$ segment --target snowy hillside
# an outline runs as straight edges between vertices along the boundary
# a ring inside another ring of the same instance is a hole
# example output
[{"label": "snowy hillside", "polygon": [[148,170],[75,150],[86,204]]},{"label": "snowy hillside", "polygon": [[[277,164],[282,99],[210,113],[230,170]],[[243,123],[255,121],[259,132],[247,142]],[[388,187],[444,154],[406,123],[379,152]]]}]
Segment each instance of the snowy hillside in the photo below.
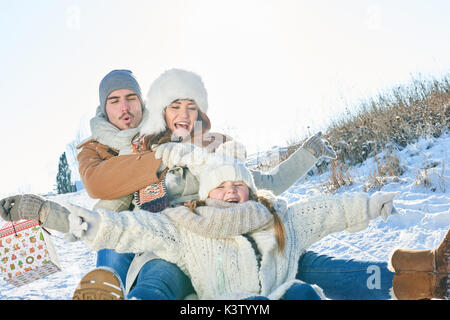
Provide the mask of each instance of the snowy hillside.
[{"label": "snowy hillside", "polygon": [[[353,234],[343,232],[328,236],[309,249],[322,253],[340,257],[371,260],[387,260],[390,253],[396,247],[419,249],[433,248],[437,246],[450,226],[450,158],[448,153],[450,149],[450,133],[437,138],[423,139],[398,152],[401,163],[406,169],[400,179],[394,179],[382,188],[383,191],[401,191],[400,195],[393,201],[400,214],[389,218],[385,223],[381,218],[371,222],[367,229]],[[55,247],[58,254],[62,271],[46,278],[18,288],[0,280],[0,299],[70,299],[77,284],[84,274],[95,267],[96,254],[89,251],[82,242],[66,243],[60,233],[52,232]],[[308,176],[298,182],[282,195],[290,202],[318,193],[321,185],[327,181],[329,173],[325,173],[319,176]],[[368,159],[365,163],[352,169],[351,173],[354,184],[340,189],[338,192],[353,191],[362,191],[368,175],[374,169],[374,159]],[[90,198],[84,190],[76,193],[56,196],[48,198],[63,204],[68,202],[90,208],[97,202]],[[421,175],[423,176],[426,168],[428,184],[419,183]]]}]

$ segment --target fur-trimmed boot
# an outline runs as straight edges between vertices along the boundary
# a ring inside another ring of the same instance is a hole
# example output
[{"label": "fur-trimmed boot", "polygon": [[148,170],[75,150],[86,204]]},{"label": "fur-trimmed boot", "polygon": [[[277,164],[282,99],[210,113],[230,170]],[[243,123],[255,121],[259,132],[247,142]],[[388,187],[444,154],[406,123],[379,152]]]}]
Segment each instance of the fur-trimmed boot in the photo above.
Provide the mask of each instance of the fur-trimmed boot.
[{"label": "fur-trimmed boot", "polygon": [[391,265],[395,272],[393,280],[393,291],[397,299],[406,300],[429,299],[450,299],[450,228],[441,244],[434,250],[413,250],[399,249],[394,252],[391,258]]},{"label": "fur-trimmed boot", "polygon": [[73,295],[73,300],[124,300],[124,287],[119,276],[112,268],[106,267],[98,267],[88,273],[82,278]]}]

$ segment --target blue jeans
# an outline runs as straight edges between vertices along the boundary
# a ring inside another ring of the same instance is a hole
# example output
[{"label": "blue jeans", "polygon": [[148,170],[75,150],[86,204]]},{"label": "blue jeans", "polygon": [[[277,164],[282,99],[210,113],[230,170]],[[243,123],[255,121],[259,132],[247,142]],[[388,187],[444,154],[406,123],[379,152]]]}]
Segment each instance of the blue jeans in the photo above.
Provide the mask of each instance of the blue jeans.
[{"label": "blue jeans", "polygon": [[[143,300],[178,300],[182,299],[189,294],[193,292],[193,290],[190,280],[177,266],[162,259],[156,259],[148,262],[142,267],[134,284],[127,296],[127,299],[135,298]],[[114,269],[118,274],[123,284],[126,284],[126,276],[130,265],[134,257],[134,253],[118,253],[113,250],[107,249],[101,249],[97,255],[97,267],[105,266]]]},{"label": "blue jeans", "polygon": [[320,255],[312,251],[307,251],[300,259],[296,278],[310,284],[316,284],[323,289],[326,296],[331,299],[344,300],[384,300],[391,299],[390,292],[394,273],[387,269],[387,262],[362,261],[350,259],[339,259],[324,255]]},{"label": "blue jeans", "polygon": [[[392,283],[393,273],[387,269],[387,262],[377,262],[340,259],[324,255],[320,255],[312,251],[307,251],[299,260],[297,278],[306,284],[295,285],[290,288],[282,298],[288,300],[308,300],[321,299],[308,284],[315,284],[321,287],[327,297],[331,299],[346,300],[385,300],[391,298],[389,293]],[[190,280],[177,266],[162,259],[156,259],[146,263],[141,270],[135,284],[130,291],[127,298],[134,297],[140,299],[154,300],[163,299],[182,299],[189,294],[194,292]],[[125,283],[126,275],[134,255],[130,253],[117,253],[113,250],[103,249],[98,252],[97,266],[107,266],[113,268],[119,275],[123,283]],[[256,296],[248,299],[251,300],[268,299],[261,296]]]}]

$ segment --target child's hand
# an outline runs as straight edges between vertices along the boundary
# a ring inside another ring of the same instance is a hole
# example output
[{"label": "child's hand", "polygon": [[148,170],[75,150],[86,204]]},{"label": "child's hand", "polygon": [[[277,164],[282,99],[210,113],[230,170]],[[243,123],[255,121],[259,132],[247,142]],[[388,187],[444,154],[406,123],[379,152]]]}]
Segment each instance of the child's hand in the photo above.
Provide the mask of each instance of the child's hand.
[{"label": "child's hand", "polygon": [[84,240],[93,241],[95,238],[98,231],[101,220],[100,216],[96,212],[74,205],[66,205],[66,208],[70,211],[69,218],[69,234],[66,238],[74,238]]},{"label": "child's hand", "polygon": [[368,212],[370,219],[374,219],[380,216],[386,221],[387,217],[398,213],[393,205],[393,198],[399,194],[399,192],[379,192],[374,193],[369,199],[368,208]]}]

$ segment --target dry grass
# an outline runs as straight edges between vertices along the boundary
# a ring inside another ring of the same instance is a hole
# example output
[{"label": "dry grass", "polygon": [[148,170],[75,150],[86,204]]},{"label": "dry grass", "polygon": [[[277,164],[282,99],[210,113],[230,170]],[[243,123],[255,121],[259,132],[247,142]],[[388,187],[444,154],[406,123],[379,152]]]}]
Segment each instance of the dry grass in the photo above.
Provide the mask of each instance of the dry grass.
[{"label": "dry grass", "polygon": [[447,188],[446,183],[445,171],[446,163],[446,152],[444,158],[442,162],[442,166],[440,172],[436,167],[440,164],[436,162],[432,162],[426,165],[422,170],[418,170],[415,176],[416,179],[415,184],[417,185],[421,185],[429,189],[434,192],[438,190],[445,193]]},{"label": "dry grass", "polygon": [[326,132],[325,137],[335,147],[339,160],[351,165],[361,163],[368,158],[389,147],[401,149],[409,143],[414,142],[420,137],[429,136],[438,137],[449,128],[450,116],[450,75],[440,80],[413,80],[410,85],[395,88],[390,92],[386,93],[362,103],[355,115],[345,119],[335,121]]},{"label": "dry grass", "polygon": [[334,160],[330,162],[330,178],[322,186],[323,191],[326,193],[332,193],[338,189],[343,186],[350,186],[353,184],[353,180],[349,171],[349,169],[344,167],[344,164]]},{"label": "dry grass", "polygon": [[376,165],[372,172],[368,175],[367,179],[363,186],[363,190],[367,192],[367,191],[380,190],[384,185],[393,181],[399,181],[399,177],[404,173],[405,169],[402,165],[398,156],[393,151],[388,152],[382,157],[375,156],[375,161]]},{"label": "dry grass", "polygon": [[[398,157],[394,156],[394,151],[403,149],[406,145],[417,141],[419,137],[433,136],[438,137],[450,128],[450,73],[439,79],[424,79],[416,78],[406,85],[396,87],[373,98],[368,99],[355,108],[355,114],[347,113],[339,119],[335,120],[322,136],[329,141],[338,155],[337,164],[332,161],[322,161],[316,168],[319,173],[323,172],[329,168],[331,172],[330,180],[327,184],[327,189],[331,191],[340,186],[348,184],[351,179],[344,167],[359,164],[383,151],[389,150],[387,158],[377,159],[378,164],[368,179],[367,189],[381,187],[384,183],[384,176],[399,176],[403,173]],[[285,159],[302,144],[304,140],[289,145],[288,152],[279,159]]]}]

